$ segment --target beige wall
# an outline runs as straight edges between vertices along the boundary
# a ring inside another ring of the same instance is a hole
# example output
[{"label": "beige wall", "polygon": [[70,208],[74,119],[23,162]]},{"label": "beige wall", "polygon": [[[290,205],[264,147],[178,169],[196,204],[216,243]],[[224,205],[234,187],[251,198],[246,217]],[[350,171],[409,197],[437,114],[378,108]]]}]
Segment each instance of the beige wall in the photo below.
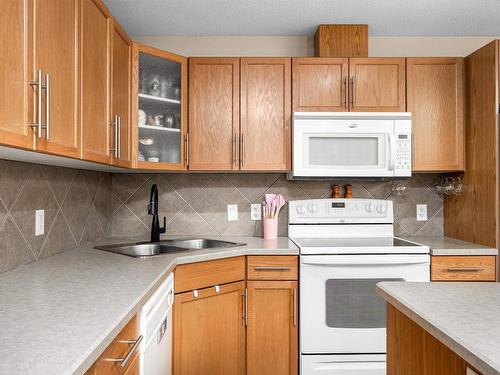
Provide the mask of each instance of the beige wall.
[{"label": "beige wall", "polygon": [[[143,37],[135,36],[133,40],[187,56],[312,56],[314,52],[312,37],[293,36],[289,37],[260,36],[256,37],[239,36],[229,37],[183,37],[155,36]],[[369,56],[465,56],[494,39],[493,37],[369,37]]]}]

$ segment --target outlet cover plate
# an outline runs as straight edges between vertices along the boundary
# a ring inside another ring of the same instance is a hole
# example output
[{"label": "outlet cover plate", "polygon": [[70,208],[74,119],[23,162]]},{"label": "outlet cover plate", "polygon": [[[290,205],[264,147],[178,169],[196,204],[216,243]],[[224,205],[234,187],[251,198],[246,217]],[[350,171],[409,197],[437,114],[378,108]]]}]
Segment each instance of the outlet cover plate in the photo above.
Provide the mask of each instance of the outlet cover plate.
[{"label": "outlet cover plate", "polygon": [[35,236],[45,235],[44,234],[44,210],[36,210],[35,215]]},{"label": "outlet cover plate", "polygon": [[236,204],[230,204],[228,205],[227,206],[227,217],[228,221],[238,221],[238,205]]},{"label": "outlet cover plate", "polygon": [[260,204],[251,204],[251,220],[254,221],[258,221],[262,220],[262,205]]},{"label": "outlet cover plate", "polygon": [[417,204],[416,207],[416,220],[419,221],[426,221],[428,220],[427,215],[427,204]]}]

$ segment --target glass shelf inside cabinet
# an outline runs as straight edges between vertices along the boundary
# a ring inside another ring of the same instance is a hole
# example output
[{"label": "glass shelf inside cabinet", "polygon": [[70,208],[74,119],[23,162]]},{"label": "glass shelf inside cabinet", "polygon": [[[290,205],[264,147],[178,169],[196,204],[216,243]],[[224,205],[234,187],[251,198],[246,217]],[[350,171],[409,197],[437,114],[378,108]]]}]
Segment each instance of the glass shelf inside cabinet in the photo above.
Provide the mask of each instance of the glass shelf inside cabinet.
[{"label": "glass shelf inside cabinet", "polygon": [[139,107],[138,118],[139,150],[138,157],[139,161],[166,163],[181,163],[181,147],[182,143],[181,134],[181,64],[176,62],[167,60],[163,58],[144,53],[139,53],[139,90],[138,99]]}]

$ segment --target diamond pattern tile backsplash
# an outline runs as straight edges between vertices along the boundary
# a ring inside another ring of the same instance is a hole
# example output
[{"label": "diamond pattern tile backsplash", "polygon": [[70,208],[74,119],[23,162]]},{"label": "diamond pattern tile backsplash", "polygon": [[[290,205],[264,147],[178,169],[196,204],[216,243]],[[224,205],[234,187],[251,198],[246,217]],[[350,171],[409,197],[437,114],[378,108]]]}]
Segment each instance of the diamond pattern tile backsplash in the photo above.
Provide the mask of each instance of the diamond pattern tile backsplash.
[{"label": "diamond pattern tile backsplash", "polygon": [[[398,195],[393,190],[395,182],[305,181],[288,181],[285,174],[160,174],[148,175],[126,174],[112,174],[112,216],[110,230],[111,236],[125,236],[134,233],[140,238],[148,239],[151,217],[145,213],[151,186],[155,182],[159,189],[159,205],[160,215],[167,217],[167,234],[176,235],[226,235],[258,236],[262,235],[261,221],[250,221],[250,203],[262,203],[265,193],[282,193],[288,200],[331,197],[331,184],[336,183],[342,186],[347,183],[353,184],[353,198],[366,198],[389,199],[394,200],[396,221],[395,234],[403,236],[423,235],[428,236],[443,234],[443,199],[433,191],[432,187],[439,175],[421,174],[415,175],[403,183],[407,187],[405,195]],[[415,217],[416,203],[428,205],[428,221],[418,222]],[[287,205],[279,214],[279,235],[287,236]],[[239,220],[235,222],[227,222],[227,204],[238,204]]]},{"label": "diamond pattern tile backsplash", "polygon": [[[266,192],[283,193],[287,200],[330,197],[332,184],[337,183],[342,186],[349,181],[288,181],[284,174],[113,174],[0,160],[0,272],[53,255],[64,250],[95,242],[107,236],[134,236],[138,238],[148,238],[151,217],[147,215],[146,209],[152,184],[156,183],[159,188],[159,203],[160,215],[167,217],[167,234],[180,235],[239,235],[262,236],[261,221],[250,221],[250,203],[261,203]],[[401,196],[393,193],[393,182],[352,182],[354,197],[389,199],[394,200],[396,217],[395,230],[397,235],[443,235],[443,201],[431,188],[438,175],[419,174],[406,181],[407,193]],[[45,235],[35,236],[35,212],[38,208],[45,210]],[[426,203],[428,207],[428,222],[417,222],[415,218],[415,207],[416,203]],[[238,204],[239,220],[235,222],[227,222],[227,204]],[[287,205],[279,214],[279,235],[287,235]]]},{"label": "diamond pattern tile backsplash", "polygon": [[[0,160],[0,272],[47,257],[59,252],[102,239],[108,231],[111,219],[111,175],[107,173],[80,170]],[[44,235],[35,236],[35,212],[39,209],[44,209]]]}]

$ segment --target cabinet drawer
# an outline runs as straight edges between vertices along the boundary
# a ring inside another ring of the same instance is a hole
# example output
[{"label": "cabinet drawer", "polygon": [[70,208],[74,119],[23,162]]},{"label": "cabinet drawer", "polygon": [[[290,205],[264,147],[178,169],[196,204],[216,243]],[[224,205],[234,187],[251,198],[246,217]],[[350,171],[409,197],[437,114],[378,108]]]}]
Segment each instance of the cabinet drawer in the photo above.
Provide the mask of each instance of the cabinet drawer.
[{"label": "cabinet drawer", "polygon": [[202,262],[198,263],[181,265],[177,266],[174,272],[175,278],[175,293],[179,293],[202,288],[244,280],[245,278],[245,257],[234,257],[225,259]]},{"label": "cabinet drawer", "polygon": [[298,280],[298,258],[295,256],[248,256],[247,269],[248,280]]},{"label": "cabinet drawer", "polygon": [[[138,339],[137,320],[137,316],[134,316],[127,324],[106,349],[90,369],[86,373],[86,375],[114,375],[125,374],[131,366],[137,364],[138,349],[138,345],[134,345]],[[120,367],[121,361],[110,361],[110,359],[122,359],[128,356],[129,357],[124,367]]]},{"label": "cabinet drawer", "polygon": [[496,271],[496,256],[433,256],[431,262],[431,277],[432,281],[495,281]]}]

